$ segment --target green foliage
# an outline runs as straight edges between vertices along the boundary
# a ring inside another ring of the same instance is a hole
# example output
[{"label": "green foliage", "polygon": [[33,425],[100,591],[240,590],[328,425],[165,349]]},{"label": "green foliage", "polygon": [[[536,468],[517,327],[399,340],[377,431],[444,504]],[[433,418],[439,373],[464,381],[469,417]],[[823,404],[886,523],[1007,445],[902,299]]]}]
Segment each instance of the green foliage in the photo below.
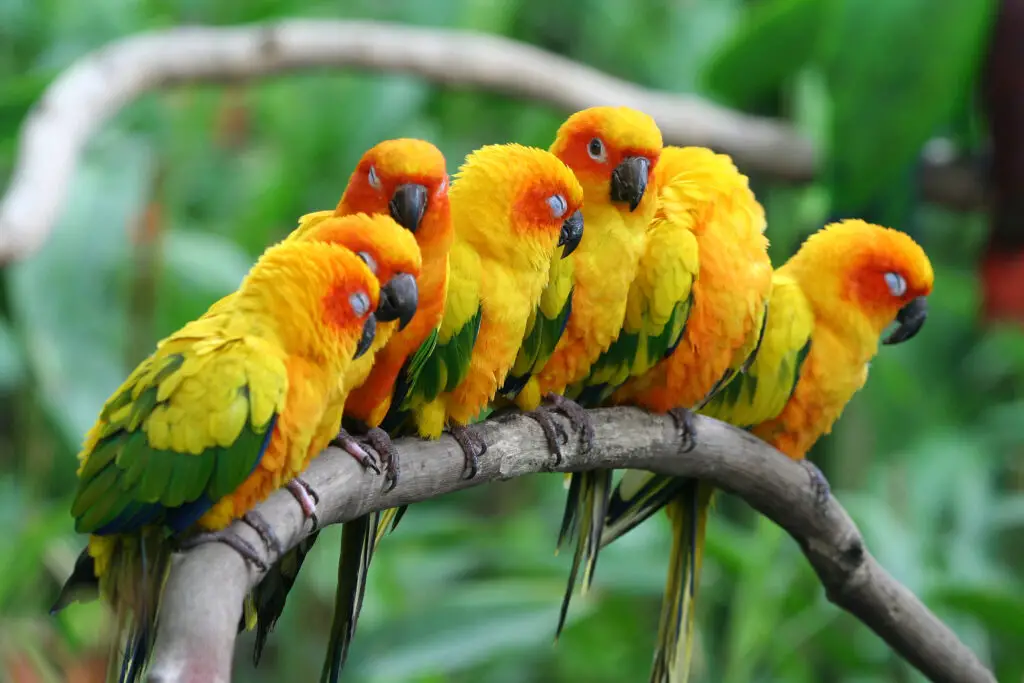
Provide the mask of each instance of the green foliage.
[{"label": "green foliage", "polygon": [[[857,214],[880,187],[892,187],[936,267],[929,323],[910,345],[881,349],[868,384],[814,455],[881,563],[932,607],[1008,681],[1024,677],[1024,588],[1024,434],[1024,334],[1018,329],[979,330],[976,267],[985,221],[916,205],[902,177],[924,140],[941,128],[962,131],[991,1],[857,3],[847,0],[665,0],[552,2],[541,0],[407,0],[337,3],[104,0],[90,3],[8,0],[0,8],[0,177],[13,167],[17,129],[30,105],[56,73],[88,50],[134,32],[185,23],[229,24],[287,16],[369,18],[497,32],[531,42],[643,84],[708,96],[759,111],[771,99],[819,149],[830,174],[811,187],[781,187],[753,178],[768,213],[773,262],[780,262],[833,211]],[[483,144],[511,140],[546,147],[563,115],[546,106],[491,94],[443,90],[409,77],[320,72],[225,87],[186,87],[149,96],[122,111],[89,145],[55,231],[41,252],[0,272],[0,577],[0,667],[25,662],[40,680],[67,680],[71,669],[103,664],[112,628],[99,604],[75,605],[53,618],[45,613],[83,544],[70,516],[78,444],[105,401],[154,343],[236,286],[258,253],[293,227],[301,214],[334,206],[359,154],[384,137],[422,136],[438,143],[454,173],[466,153]],[[346,682],[501,683],[644,680],[650,663],[668,552],[667,523],[659,516],[603,551],[589,596],[574,599],[566,631],[553,647],[553,631],[571,557],[552,554],[565,493],[559,475],[539,475],[418,504],[376,553]],[[695,683],[921,680],[864,626],[828,603],[813,572],[788,536],[724,494],[711,517],[697,621]],[[250,666],[251,634],[241,637],[235,668],[236,681],[316,680],[326,643],[336,570],[338,530],[328,529],[310,556],[258,670]]]}]

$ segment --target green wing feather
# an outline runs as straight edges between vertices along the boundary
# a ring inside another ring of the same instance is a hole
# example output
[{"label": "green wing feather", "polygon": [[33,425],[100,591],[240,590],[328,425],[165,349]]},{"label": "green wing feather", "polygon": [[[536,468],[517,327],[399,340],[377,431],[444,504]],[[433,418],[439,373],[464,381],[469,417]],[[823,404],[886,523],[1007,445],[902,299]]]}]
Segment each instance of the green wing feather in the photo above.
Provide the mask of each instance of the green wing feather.
[{"label": "green wing feather", "polygon": [[241,338],[222,342],[212,349],[197,354],[193,346],[202,340],[172,340],[143,362],[104,408],[88,440],[72,511],[78,532],[99,534],[128,533],[149,524],[163,524],[176,532],[188,527],[218,500],[233,492],[252,472],[264,452],[287,389],[287,374],[282,361],[257,341]]},{"label": "green wing feather", "polygon": [[652,223],[645,252],[640,261],[637,273],[628,293],[626,315],[620,334],[593,364],[587,378],[567,390],[567,396],[588,407],[599,406],[619,386],[629,379],[643,374],[671,353],[681,340],[693,303],[693,287],[699,268],[697,239],[688,227],[692,219],[687,216],[661,216]]}]

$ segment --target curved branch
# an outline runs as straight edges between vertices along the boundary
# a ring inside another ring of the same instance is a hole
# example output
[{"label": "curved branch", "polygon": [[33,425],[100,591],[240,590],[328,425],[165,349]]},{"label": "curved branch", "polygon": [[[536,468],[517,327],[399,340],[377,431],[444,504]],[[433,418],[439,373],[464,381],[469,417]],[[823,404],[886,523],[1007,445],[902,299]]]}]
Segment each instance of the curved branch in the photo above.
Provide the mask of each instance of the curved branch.
[{"label": "curved branch", "polygon": [[[566,446],[560,471],[632,467],[674,475],[699,477],[741,497],[793,535],[822,581],[830,600],[858,617],[909,662],[935,683],[995,683],[995,679],[977,657],[907,589],[890,576],[870,555],[856,526],[834,498],[819,508],[806,470],[751,435],[710,418],[696,417],[700,444],[686,456],[678,453],[680,442],[671,419],[628,408],[593,410],[597,444],[588,454],[578,453],[574,441]],[[475,485],[549,470],[550,455],[539,427],[530,419],[514,414],[506,419],[488,421],[478,427],[489,447],[475,480],[462,480],[463,454],[448,435],[433,443],[404,438],[395,442],[401,452],[402,476],[397,488],[383,495],[381,478],[362,472],[350,456],[331,448],[315,460],[303,476],[320,494],[319,516],[324,524],[347,521],[374,510],[421,501]],[[235,636],[244,596],[262,576],[226,545],[211,542],[176,557],[165,591],[160,626],[149,677],[151,683],[190,680],[230,681]],[[298,504],[290,494],[281,490],[258,507],[285,546],[291,548],[307,533]],[[263,547],[252,528],[238,522],[231,528],[259,548]]]},{"label": "curved branch", "polygon": [[[420,28],[375,22],[312,20],[286,20],[232,28],[190,27],[143,33],[112,42],[80,59],[58,77],[31,110],[21,130],[16,164],[8,190],[0,205],[0,263],[31,254],[43,244],[61,210],[81,151],[99,127],[126,105],[150,91],[178,84],[241,80],[318,67],[346,68],[412,74],[442,85],[481,88],[547,103],[568,112],[600,104],[630,105],[654,116],[669,144],[709,146],[733,156],[741,169],[790,181],[809,181],[817,173],[815,153],[809,142],[784,123],[734,112],[697,97],[643,88],[530,45],[505,38],[466,31]],[[940,202],[949,194],[957,208],[976,206],[981,195],[975,177],[954,174],[955,168],[932,163],[925,169],[925,194]]]}]

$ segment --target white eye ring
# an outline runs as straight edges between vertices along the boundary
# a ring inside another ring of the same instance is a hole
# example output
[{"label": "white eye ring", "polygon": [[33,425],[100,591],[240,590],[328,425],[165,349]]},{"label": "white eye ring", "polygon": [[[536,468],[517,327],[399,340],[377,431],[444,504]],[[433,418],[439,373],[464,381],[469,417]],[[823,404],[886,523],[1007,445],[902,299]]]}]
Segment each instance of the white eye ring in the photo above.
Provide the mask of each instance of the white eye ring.
[{"label": "white eye ring", "polygon": [[374,273],[376,275],[378,271],[378,266],[376,261],[370,253],[363,251],[356,253],[366,264],[373,274]]},{"label": "white eye ring", "polygon": [[588,142],[587,151],[589,156],[596,161],[603,163],[607,160],[607,155],[604,143],[600,138],[595,137]]},{"label": "white eye ring", "polygon": [[546,201],[551,211],[554,218],[562,218],[565,214],[567,210],[567,203],[564,197],[561,195],[556,194],[548,197]]},{"label": "white eye ring", "polygon": [[361,291],[350,294],[349,299],[350,306],[357,317],[362,317],[369,312],[370,304],[370,299],[366,293]]},{"label": "white eye ring", "polygon": [[436,193],[436,196],[443,196],[446,192],[448,188],[449,182],[449,175],[445,174],[440,184]]},{"label": "white eye ring", "polygon": [[886,284],[891,294],[895,297],[900,297],[904,296],[907,290],[907,285],[905,279],[900,274],[893,272],[887,272],[884,276]]},{"label": "white eye ring", "polygon": [[381,190],[382,184],[374,166],[371,165],[368,172],[368,182],[370,186],[377,190]]}]

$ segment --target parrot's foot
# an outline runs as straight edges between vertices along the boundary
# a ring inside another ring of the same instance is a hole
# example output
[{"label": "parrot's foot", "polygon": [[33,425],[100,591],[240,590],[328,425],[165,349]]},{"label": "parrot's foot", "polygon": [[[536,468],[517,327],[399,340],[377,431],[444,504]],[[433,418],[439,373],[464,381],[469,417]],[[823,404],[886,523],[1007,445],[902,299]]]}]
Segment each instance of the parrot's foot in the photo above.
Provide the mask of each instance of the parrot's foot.
[{"label": "parrot's foot", "polygon": [[697,432],[694,421],[694,415],[690,410],[683,408],[675,408],[668,411],[668,415],[672,418],[678,431],[679,431],[682,444],[679,452],[686,453],[694,449],[696,445],[696,434]]},{"label": "parrot's foot", "polygon": [[329,444],[335,446],[344,450],[356,460],[365,469],[372,469],[378,476],[381,472],[375,458],[371,455],[350,435],[348,431],[342,428],[337,435]]},{"label": "parrot's foot", "polygon": [[303,512],[304,518],[312,521],[313,531],[319,528],[318,518],[316,512],[316,506],[319,502],[319,496],[309,484],[299,477],[296,477],[287,483],[285,487],[293,496],[299,504]]},{"label": "parrot's foot", "polygon": [[560,412],[568,418],[573,427],[581,433],[581,444],[580,449],[581,453],[588,453],[593,447],[596,435],[593,421],[587,410],[574,401],[560,395],[550,392],[544,397],[554,405],[553,410]]},{"label": "parrot's foot", "polygon": [[458,425],[454,425],[448,430],[461,447],[465,455],[465,466],[464,471],[468,471],[468,476],[463,477],[470,480],[476,476],[478,469],[478,460],[487,452],[487,445],[479,435],[469,427]]},{"label": "parrot's foot", "polygon": [[811,487],[815,496],[815,502],[819,508],[824,508],[827,504],[831,496],[831,491],[830,486],[823,472],[812,462],[806,459],[799,461],[801,466],[807,471],[810,478]]},{"label": "parrot's foot", "polygon": [[179,550],[188,550],[207,543],[220,542],[234,549],[245,561],[249,563],[259,571],[264,572],[268,571],[268,565],[261,558],[255,547],[244,539],[227,529],[203,532],[181,541],[178,546]]},{"label": "parrot's foot", "polygon": [[269,524],[261,514],[255,510],[251,510],[242,515],[241,519],[258,533],[265,546],[268,551],[273,551],[276,555],[281,555],[282,546]]},{"label": "parrot's foot", "polygon": [[398,482],[400,473],[399,454],[387,432],[377,426],[368,430],[365,437],[370,446],[377,451],[383,467],[386,484],[384,490],[385,494],[394,489]]},{"label": "parrot's foot", "polygon": [[568,436],[561,424],[553,420],[548,411],[543,408],[539,408],[534,410],[523,413],[539,424],[547,441],[549,449],[554,457],[554,465],[556,466],[562,462],[562,454],[561,445],[568,443]]}]

